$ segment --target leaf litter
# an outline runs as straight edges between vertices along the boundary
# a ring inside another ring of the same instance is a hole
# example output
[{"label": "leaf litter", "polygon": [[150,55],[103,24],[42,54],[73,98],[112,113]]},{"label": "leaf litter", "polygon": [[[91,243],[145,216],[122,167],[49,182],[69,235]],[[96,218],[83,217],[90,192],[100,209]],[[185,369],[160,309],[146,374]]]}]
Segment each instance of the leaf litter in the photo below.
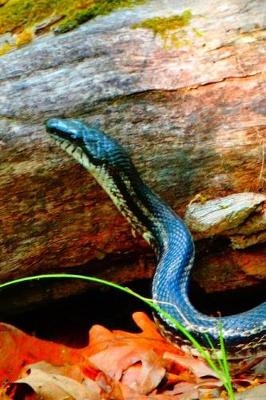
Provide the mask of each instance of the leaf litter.
[{"label": "leaf litter", "polygon": [[[221,382],[216,376],[213,370],[201,359],[186,353],[166,340],[158,331],[154,322],[149,319],[147,315],[141,312],[135,312],[132,317],[142,332],[136,333],[131,333],[118,330],[111,330],[99,325],[95,325],[90,329],[88,345],[81,349],[73,348],[49,341],[42,340],[27,334],[12,326],[5,324],[0,324],[0,383],[2,387],[0,391],[0,400],[32,400],[36,399],[49,400],[179,400],[215,399],[219,400],[226,399],[226,393]],[[256,366],[253,370],[233,377],[233,383],[236,394],[236,400],[258,400],[266,399],[266,385],[265,376],[261,367]]]}]

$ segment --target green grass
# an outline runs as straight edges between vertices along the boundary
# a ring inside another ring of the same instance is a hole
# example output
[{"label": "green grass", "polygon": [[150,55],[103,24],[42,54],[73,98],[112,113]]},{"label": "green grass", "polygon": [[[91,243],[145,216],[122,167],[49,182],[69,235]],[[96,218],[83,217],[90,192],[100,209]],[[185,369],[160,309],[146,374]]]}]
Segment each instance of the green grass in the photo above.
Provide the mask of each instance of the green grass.
[{"label": "green grass", "polygon": [[[0,289],[2,289],[21,283],[38,280],[47,279],[77,279],[92,282],[111,287],[128,294],[140,300],[152,308],[157,313],[165,319],[169,320],[170,323],[188,339],[210,366],[223,384],[227,392],[229,400],[235,400],[235,399],[226,352],[222,331],[222,325],[220,321],[218,324],[219,332],[220,348],[221,358],[217,356],[214,360],[208,351],[202,347],[200,343],[190,334],[191,333],[169,314],[162,309],[156,302],[151,299],[144,297],[128,288],[109,281],[94,277],[76,274],[64,274],[55,273],[49,274],[37,275],[29,277],[20,278],[0,284]],[[206,339],[213,353],[216,354],[213,344],[208,336],[206,334]]]}]

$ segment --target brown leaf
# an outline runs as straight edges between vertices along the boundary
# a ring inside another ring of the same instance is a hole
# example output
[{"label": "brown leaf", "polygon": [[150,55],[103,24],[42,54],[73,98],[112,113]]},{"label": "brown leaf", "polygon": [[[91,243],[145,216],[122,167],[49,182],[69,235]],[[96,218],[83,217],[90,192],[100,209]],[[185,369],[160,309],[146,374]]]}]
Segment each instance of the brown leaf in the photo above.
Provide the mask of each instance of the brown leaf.
[{"label": "brown leaf", "polygon": [[150,351],[143,354],[140,365],[134,365],[128,368],[124,373],[121,382],[133,389],[138,393],[143,394],[148,394],[158,386],[165,375],[165,369],[162,365],[162,360],[157,356],[155,352]]},{"label": "brown leaf", "polygon": [[88,384],[82,384],[72,379],[59,374],[45,372],[38,368],[31,368],[30,373],[27,377],[18,380],[13,384],[9,386],[11,391],[13,386],[18,390],[20,385],[27,385],[35,392],[37,396],[43,400],[100,400],[100,390],[96,383],[92,381]]},{"label": "brown leaf", "polygon": [[[122,378],[122,382],[126,382],[129,387],[134,389],[138,388],[137,393],[148,393],[154,389],[161,381],[165,374],[165,370],[162,359],[158,358],[167,350],[175,351],[174,347],[167,343],[165,339],[159,334],[155,325],[144,313],[134,313],[134,321],[141,327],[142,332],[133,334],[121,331],[115,331],[111,332],[106,329],[99,326],[95,326],[91,329],[90,334],[89,348],[85,352],[89,361],[95,369],[96,368],[115,380],[118,381]],[[177,348],[175,353],[180,354],[180,352]]]},{"label": "brown leaf", "polygon": [[184,400],[197,399],[198,397],[198,389],[196,383],[183,382],[176,385],[175,385],[173,389],[168,391],[165,391],[165,393],[173,397],[171,398],[176,398],[179,400]]},{"label": "brown leaf", "polygon": [[43,340],[31,336],[8,324],[0,323],[0,385],[6,384],[5,382],[14,380],[18,378],[22,366],[44,360],[56,365],[64,365],[65,363],[74,364],[78,364],[83,362],[84,358],[80,350],[70,348],[66,346]]},{"label": "brown leaf", "polygon": [[89,357],[89,362],[96,368],[100,370],[113,379],[119,381],[122,375],[123,371],[140,360],[140,356],[136,350],[130,346],[124,345],[126,346],[120,346],[109,348],[93,355],[94,356]]},{"label": "brown leaf", "polygon": [[[159,394],[153,393],[149,395],[146,395],[138,393],[127,386],[128,385],[119,384],[121,392],[122,398],[124,400],[179,400],[179,397],[174,396],[166,394]],[[117,400],[122,400],[119,398],[111,398]]]},{"label": "brown leaf", "polygon": [[178,396],[177,398],[181,400],[202,399],[211,399],[215,398],[217,393],[219,393],[222,386],[222,384],[220,381],[212,379],[204,380],[200,380],[200,383],[186,382],[181,382],[175,385],[172,390],[168,390],[163,393],[173,396]]},{"label": "brown leaf", "polygon": [[78,365],[70,365],[66,363],[65,365],[61,366],[56,366],[49,363],[45,361],[41,361],[36,363],[25,366],[22,370],[20,376],[20,378],[24,378],[24,377],[29,375],[32,371],[37,369],[48,374],[53,375],[51,374],[61,375],[65,376],[79,382],[83,382],[85,377],[81,369]]},{"label": "brown leaf", "polygon": [[178,355],[170,353],[165,353],[163,357],[164,359],[173,361],[192,371],[194,375],[198,378],[205,376],[211,376],[216,377],[216,375],[214,371],[203,361],[197,358],[193,357],[189,355],[178,356]]}]

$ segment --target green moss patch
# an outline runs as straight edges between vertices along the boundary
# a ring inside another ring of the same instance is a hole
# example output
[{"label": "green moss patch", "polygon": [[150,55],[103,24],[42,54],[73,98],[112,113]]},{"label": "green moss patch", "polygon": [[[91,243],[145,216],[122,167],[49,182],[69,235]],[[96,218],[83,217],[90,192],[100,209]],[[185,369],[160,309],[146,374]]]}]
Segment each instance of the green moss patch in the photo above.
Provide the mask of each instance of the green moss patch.
[{"label": "green moss patch", "polygon": [[4,6],[0,8],[0,33],[13,32],[19,32],[47,18],[53,14],[64,15],[71,13],[71,8],[75,5],[78,7],[82,3],[79,1],[75,1],[67,0],[63,1],[57,0],[9,0]]},{"label": "green moss patch", "polygon": [[158,17],[147,19],[139,23],[132,25],[132,29],[142,28],[152,30],[155,35],[159,35],[164,41],[165,45],[170,44],[178,47],[182,44],[188,40],[185,38],[186,32],[182,29],[190,24],[192,18],[192,14],[190,10],[186,10],[180,15],[175,15],[168,17]]},{"label": "green moss patch", "polygon": [[95,18],[100,15],[106,15],[110,13],[116,9],[123,8],[130,8],[144,3],[148,0],[109,0],[105,1],[96,1],[94,5],[93,5],[88,9],[76,12],[70,18],[66,18],[65,21],[58,26],[55,31],[57,33],[63,33],[68,31],[87,21]]},{"label": "green moss patch", "polygon": [[[11,33],[15,35],[14,43],[5,43],[0,52],[4,53],[3,47],[7,50],[15,47],[17,40],[20,44],[26,44],[33,38],[35,33],[47,30],[54,29],[56,33],[63,33],[75,28],[81,24],[100,15],[105,15],[110,13],[116,9],[132,7],[146,2],[148,0],[63,0],[0,0],[0,34]],[[23,32],[28,31],[26,36]],[[37,27],[41,24],[42,28]],[[16,38],[22,34],[22,37]],[[25,40],[27,36],[28,42]],[[32,29],[32,36],[30,33]]]}]

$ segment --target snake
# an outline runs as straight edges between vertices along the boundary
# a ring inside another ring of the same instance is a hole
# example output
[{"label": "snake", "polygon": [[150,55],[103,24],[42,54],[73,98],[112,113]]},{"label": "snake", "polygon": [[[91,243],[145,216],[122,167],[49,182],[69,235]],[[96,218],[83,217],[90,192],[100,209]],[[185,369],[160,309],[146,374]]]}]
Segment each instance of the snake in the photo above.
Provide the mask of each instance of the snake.
[{"label": "snake", "polygon": [[189,346],[188,340],[177,330],[171,319],[167,318],[167,314],[177,321],[206,348],[210,347],[210,340],[213,348],[218,348],[221,334],[219,326],[221,326],[224,342],[229,354],[234,358],[241,357],[252,354],[260,355],[265,354],[266,342],[266,301],[251,309],[240,313],[218,317],[210,316],[199,311],[191,302],[189,296],[189,283],[195,256],[194,243],[191,234],[183,220],[145,184],[124,147],[120,145],[116,139],[112,138],[95,126],[90,126],[79,120],[67,118],[51,118],[46,123],[46,130],[61,148],[86,168],[110,197],[123,216],[129,221],[133,230],[143,237],[154,249],[157,260],[157,264],[152,283],[152,298],[164,312],[154,317],[160,329],[166,337],[175,343],[185,346]]}]

